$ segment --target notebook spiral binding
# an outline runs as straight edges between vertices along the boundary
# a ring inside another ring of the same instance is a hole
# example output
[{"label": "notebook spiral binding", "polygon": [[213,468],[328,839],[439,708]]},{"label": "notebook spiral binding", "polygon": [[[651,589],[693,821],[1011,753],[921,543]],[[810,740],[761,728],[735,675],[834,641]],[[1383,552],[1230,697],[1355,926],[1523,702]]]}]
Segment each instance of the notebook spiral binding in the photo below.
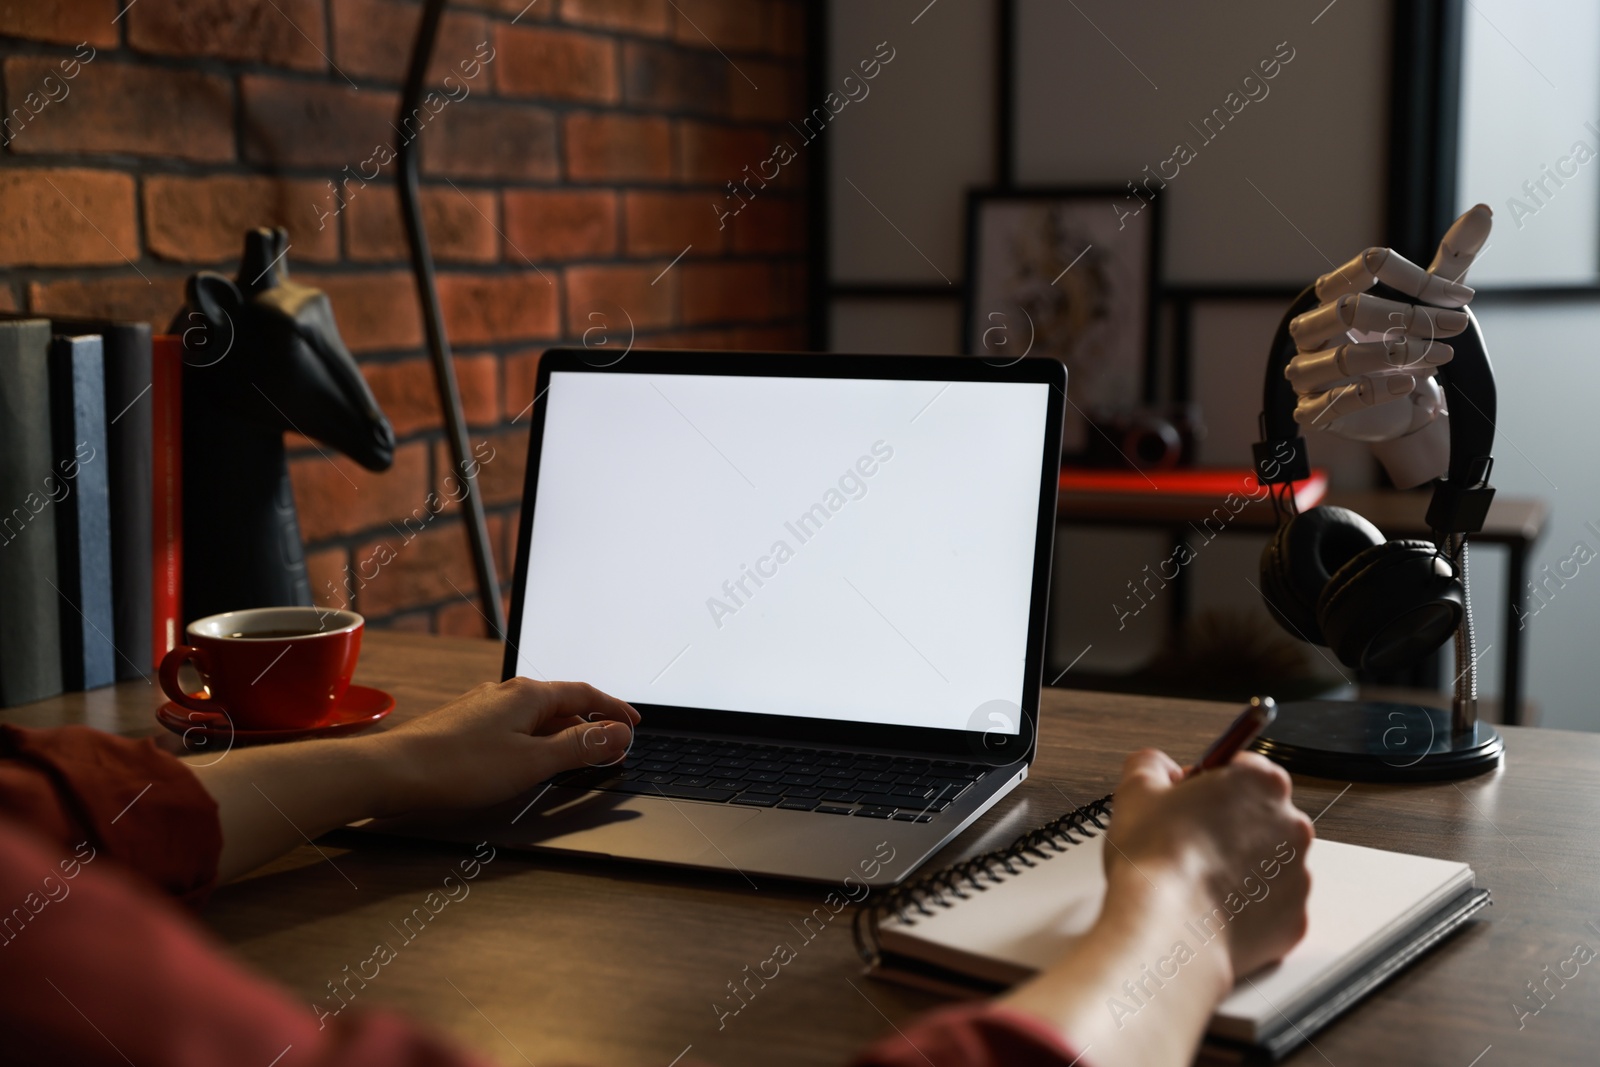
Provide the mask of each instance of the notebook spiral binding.
[{"label": "notebook spiral binding", "polygon": [[1026,869],[1031,868],[1106,829],[1111,812],[1112,795],[1107,795],[1022,835],[1004,847],[986,852],[939,870],[927,872],[888,891],[875,901],[858,908],[852,920],[852,932],[857,952],[869,967],[879,964],[880,950],[878,930],[882,917],[892,914],[905,924],[915,924],[915,915],[932,916],[930,905],[947,909]]}]

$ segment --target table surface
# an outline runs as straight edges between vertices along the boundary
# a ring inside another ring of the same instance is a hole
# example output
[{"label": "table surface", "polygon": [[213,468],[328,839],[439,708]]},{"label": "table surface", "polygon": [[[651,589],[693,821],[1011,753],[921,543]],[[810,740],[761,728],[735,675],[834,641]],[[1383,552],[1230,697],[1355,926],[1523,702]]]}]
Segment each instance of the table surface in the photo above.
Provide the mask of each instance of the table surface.
[{"label": "table surface", "polygon": [[[471,850],[337,833],[217,892],[204,920],[240,957],[284,984],[308,1005],[332,1004],[327,983],[347,977],[382,941],[401,947],[352,1003],[401,1010],[507,1064],[667,1065],[692,1045],[688,1059],[725,1064],[840,1064],[856,1048],[941,1002],[936,997],[862,977],[844,912],[803,946],[794,928],[821,903],[827,888],[763,882],[754,891],[739,878],[637,865],[500,853],[484,867],[467,897],[446,906],[409,942],[396,930]],[[1294,798],[1327,838],[1467,861],[1495,897],[1484,919],[1454,937],[1322,1033],[1287,1062],[1346,1066],[1594,1063],[1593,1039],[1600,1016],[1600,961],[1580,968],[1537,1014],[1519,1019],[1513,1005],[1537,1007],[1524,984],[1565,969],[1579,944],[1600,953],[1600,788],[1600,735],[1506,727],[1507,762],[1501,771],[1462,783],[1396,787],[1297,779]],[[933,862],[945,862],[990,846],[1111,790],[1126,751],[1155,743],[1182,759],[1198,752],[1235,712],[1227,705],[1053,689],[1045,692],[1040,752],[1031,777]],[[399,705],[392,721],[422,712],[499,673],[500,647],[488,641],[370,633],[356,679],[392,691]],[[4,720],[38,727],[78,721],[129,734],[155,733],[156,690],[135,682],[4,711]],[[782,941],[797,945],[799,955],[720,1028],[714,1006]]]}]

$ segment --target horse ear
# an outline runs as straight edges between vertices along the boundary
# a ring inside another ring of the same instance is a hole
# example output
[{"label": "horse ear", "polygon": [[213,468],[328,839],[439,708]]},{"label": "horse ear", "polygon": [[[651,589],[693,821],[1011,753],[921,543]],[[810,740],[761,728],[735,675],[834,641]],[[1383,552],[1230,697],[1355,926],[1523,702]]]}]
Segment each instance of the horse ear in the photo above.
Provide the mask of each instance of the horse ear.
[{"label": "horse ear", "polygon": [[233,321],[243,303],[243,296],[235,283],[223,275],[210,271],[201,271],[188,278],[186,293],[188,304],[200,313],[207,322],[217,324]]},{"label": "horse ear", "polygon": [[286,256],[289,246],[289,236],[286,227],[278,226],[273,231],[274,240],[273,257],[279,279],[286,280],[289,275],[288,263]]}]

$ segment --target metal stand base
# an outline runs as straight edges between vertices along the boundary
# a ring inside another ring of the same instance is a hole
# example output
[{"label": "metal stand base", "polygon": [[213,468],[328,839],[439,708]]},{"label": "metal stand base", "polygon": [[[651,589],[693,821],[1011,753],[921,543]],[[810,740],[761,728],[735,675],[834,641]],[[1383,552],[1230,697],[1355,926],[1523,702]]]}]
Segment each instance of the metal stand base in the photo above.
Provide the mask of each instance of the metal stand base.
[{"label": "metal stand base", "polygon": [[1279,704],[1277,719],[1256,741],[1252,747],[1292,773],[1350,781],[1391,782],[1437,781],[1472,777],[1498,768],[1503,754],[1503,740],[1492,724],[1478,721],[1458,734],[1452,734],[1450,710],[1390,702],[1311,700]]}]

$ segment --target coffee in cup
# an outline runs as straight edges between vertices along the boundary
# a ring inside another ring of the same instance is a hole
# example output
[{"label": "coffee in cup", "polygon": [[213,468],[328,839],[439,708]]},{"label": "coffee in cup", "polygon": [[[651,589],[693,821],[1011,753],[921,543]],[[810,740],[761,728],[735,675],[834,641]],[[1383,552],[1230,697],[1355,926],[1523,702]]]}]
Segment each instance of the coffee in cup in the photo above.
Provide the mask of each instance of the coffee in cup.
[{"label": "coffee in cup", "polygon": [[[169,650],[158,669],[162,687],[173,702],[189,710],[225,717],[235,728],[249,730],[294,729],[318,726],[330,719],[349,686],[359,654],[364,618],[353,611],[300,607],[270,607],[229,612],[202,618],[187,626],[188,643]],[[179,680],[179,672],[185,663],[193,663],[204,684],[204,691],[187,691]]]}]

